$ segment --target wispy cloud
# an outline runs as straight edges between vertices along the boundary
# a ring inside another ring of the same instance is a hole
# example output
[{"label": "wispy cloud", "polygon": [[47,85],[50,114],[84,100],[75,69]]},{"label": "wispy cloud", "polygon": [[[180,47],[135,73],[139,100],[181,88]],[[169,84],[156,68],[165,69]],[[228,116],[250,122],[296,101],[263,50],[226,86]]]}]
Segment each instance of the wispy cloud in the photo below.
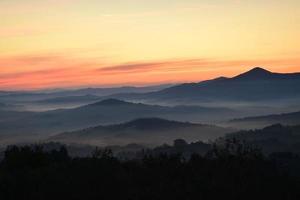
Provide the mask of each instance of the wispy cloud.
[{"label": "wispy cloud", "polygon": [[106,66],[99,69],[98,70],[99,72],[106,73],[142,73],[151,71],[156,70],[165,70],[170,71],[184,69],[189,69],[201,66],[208,65],[212,64],[214,62],[204,59],[190,59],[186,60],[170,60],[151,62],[138,62],[126,63],[118,65],[110,66]]},{"label": "wispy cloud", "polygon": [[105,74],[135,73],[142,73],[154,71],[164,72],[185,71],[191,71],[189,72],[197,71],[201,72],[208,71],[221,71],[219,70],[225,71],[236,70],[240,69],[241,70],[246,69],[250,67],[257,66],[266,66],[279,67],[290,66],[288,67],[295,66],[299,66],[300,62],[300,58],[299,60],[225,60],[203,59],[192,59],[178,60],[168,60],[152,62],[136,62],[120,64],[120,65],[106,66],[97,70]]},{"label": "wispy cloud", "polygon": [[256,66],[260,66],[265,67],[270,70],[285,72],[300,71],[300,59],[278,60],[228,60],[206,59],[174,59],[154,61],[135,62],[107,65],[99,59],[94,59],[88,60],[71,58],[61,54],[36,54],[36,55],[8,57],[4,57],[0,58],[0,89],[27,89],[40,88],[63,87],[95,86],[98,85],[120,85],[129,83],[138,85],[171,82],[199,81],[220,76],[232,76]]}]

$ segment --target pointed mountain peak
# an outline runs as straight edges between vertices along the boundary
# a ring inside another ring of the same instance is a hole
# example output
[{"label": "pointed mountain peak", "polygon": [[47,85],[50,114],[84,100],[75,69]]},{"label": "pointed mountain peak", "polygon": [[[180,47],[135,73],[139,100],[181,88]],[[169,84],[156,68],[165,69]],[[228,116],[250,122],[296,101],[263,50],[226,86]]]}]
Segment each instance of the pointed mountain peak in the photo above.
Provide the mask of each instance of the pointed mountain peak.
[{"label": "pointed mountain peak", "polygon": [[263,68],[259,67],[256,67],[252,69],[233,78],[234,79],[252,80],[259,79],[267,79],[272,77],[273,73]]},{"label": "pointed mountain peak", "polygon": [[266,73],[270,74],[271,72],[263,68],[259,67],[256,67],[252,69],[245,73]]}]

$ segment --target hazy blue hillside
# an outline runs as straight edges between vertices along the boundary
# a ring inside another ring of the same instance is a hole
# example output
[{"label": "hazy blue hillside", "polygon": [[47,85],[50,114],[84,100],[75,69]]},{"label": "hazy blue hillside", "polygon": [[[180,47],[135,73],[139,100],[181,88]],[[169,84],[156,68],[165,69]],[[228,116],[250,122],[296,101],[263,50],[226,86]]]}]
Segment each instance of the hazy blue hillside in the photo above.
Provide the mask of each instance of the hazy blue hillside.
[{"label": "hazy blue hillside", "polygon": [[[0,124],[5,125],[5,123],[11,123],[9,122],[29,117],[34,115],[36,113],[32,112],[23,112],[8,110],[0,110]],[[0,135],[4,133],[5,131],[2,129],[0,129]],[[11,124],[12,126],[14,125],[12,124]]]},{"label": "hazy blue hillside", "polygon": [[51,134],[85,128],[99,125],[120,123],[138,118],[153,117],[159,117],[173,120],[199,122],[208,122],[211,120],[223,120],[230,116],[239,116],[241,113],[225,108],[211,108],[192,106],[182,106],[172,107],[149,105],[138,103],[133,103],[112,99],[109,99],[72,109],[63,109],[44,112],[11,112],[9,113],[5,112],[1,113],[3,119],[7,119],[7,120],[0,122],[1,135],[18,135],[20,136],[33,135],[31,134],[44,136]]},{"label": "hazy blue hillside", "polygon": [[233,131],[233,129],[230,129],[207,125],[195,124],[184,122],[171,121],[157,118],[143,118],[120,124],[105,126],[99,126],[95,127],[72,132],[66,132],[50,138],[49,141],[56,141],[64,143],[74,143],[96,145],[104,146],[111,145],[124,145],[134,143],[150,146],[160,145],[164,143],[172,143],[174,139],[182,138],[190,142],[193,141],[203,140],[201,141],[213,140]]},{"label": "hazy blue hillside", "polygon": [[280,123],[286,125],[296,125],[300,124],[300,112],[295,112],[291,113],[286,113],[273,115],[257,116],[244,118],[231,120],[228,124],[235,127],[246,128],[246,129],[253,128],[261,128],[270,125]]},{"label": "hazy blue hillside", "polygon": [[94,88],[72,89],[54,89],[31,91],[0,91],[0,102],[8,104],[17,104],[24,107],[18,107],[23,110],[34,111],[43,111],[59,109],[68,108],[72,108],[77,107],[95,102],[95,101],[103,99],[102,97],[115,94],[126,93],[145,93],[149,92],[158,91],[174,85],[175,84],[165,84],[159,85],[140,87],[126,86],[121,87],[105,88]]},{"label": "hazy blue hillside", "polygon": [[58,104],[75,103],[83,103],[95,101],[100,99],[100,97],[95,95],[85,95],[81,96],[73,96],[59,97],[46,99],[38,101],[35,103],[46,104]]},{"label": "hazy blue hillside", "polygon": [[[170,87],[168,85],[138,88],[133,87],[111,88],[88,88],[79,90],[23,92],[1,92],[0,98],[2,107],[14,104],[39,107],[43,110],[49,110],[53,104],[66,109],[61,109],[39,112],[32,112],[0,111],[0,135],[24,137],[30,135],[44,137],[66,131],[72,131],[102,125],[121,123],[135,119],[157,117],[170,120],[185,121],[196,123],[222,124],[230,119],[261,115],[276,114],[298,110],[300,97],[300,73],[286,74],[275,73],[259,68],[255,68],[232,78],[221,77],[213,80],[209,80],[198,83],[188,83]],[[240,128],[263,127],[274,123],[295,124],[299,123],[299,113],[259,117],[231,121],[225,125]],[[112,98],[104,99],[103,95],[114,92],[118,93],[123,91],[126,93],[113,95],[124,100],[120,100]],[[135,102],[148,102],[148,104],[142,103],[132,103]],[[2,138],[2,142],[7,138]]]},{"label": "hazy blue hillside", "polygon": [[24,109],[23,106],[10,104],[5,103],[1,103],[0,101],[0,112],[3,111],[15,111]]},{"label": "hazy blue hillside", "polygon": [[29,92],[21,91],[0,91],[0,100],[5,101],[23,102],[30,101],[47,101],[47,99],[51,99],[55,98],[64,97],[85,96],[88,95],[105,96],[120,93],[140,93],[151,92],[161,90],[172,86],[172,84],[166,84],[164,85],[158,85],[142,87],[133,87],[129,86],[109,88],[90,88],[76,89],[70,90],[72,89],[49,90],[27,91]]}]

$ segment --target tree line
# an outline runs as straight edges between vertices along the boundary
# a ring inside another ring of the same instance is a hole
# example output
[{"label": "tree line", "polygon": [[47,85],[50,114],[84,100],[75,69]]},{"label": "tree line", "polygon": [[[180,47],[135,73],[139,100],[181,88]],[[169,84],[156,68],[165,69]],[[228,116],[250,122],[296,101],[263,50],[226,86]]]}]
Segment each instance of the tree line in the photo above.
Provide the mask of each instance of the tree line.
[{"label": "tree line", "polygon": [[[11,200],[46,200],[51,199],[86,200],[100,199],[145,200],[165,200],[222,199],[226,198],[235,199],[300,199],[300,176],[299,172],[300,160],[299,156],[289,153],[274,153],[267,157],[262,154],[260,150],[233,139],[226,141],[222,147],[215,145],[206,155],[193,154],[188,158],[178,153],[169,154],[145,152],[141,159],[121,160],[113,156],[112,152],[107,149],[96,149],[90,157],[70,157],[66,148],[62,146],[58,149],[45,151],[41,145],[20,147],[12,146],[7,148],[3,159],[0,163],[0,199]],[[179,140],[178,145],[182,145]]]}]

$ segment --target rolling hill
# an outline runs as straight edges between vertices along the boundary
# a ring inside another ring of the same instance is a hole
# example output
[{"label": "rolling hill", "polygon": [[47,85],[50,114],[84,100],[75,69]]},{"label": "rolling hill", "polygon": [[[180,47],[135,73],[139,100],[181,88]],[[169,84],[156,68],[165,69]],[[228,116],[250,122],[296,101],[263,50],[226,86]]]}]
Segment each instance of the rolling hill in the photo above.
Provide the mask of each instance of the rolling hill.
[{"label": "rolling hill", "polygon": [[7,104],[17,104],[22,106],[23,111],[32,111],[37,112],[50,110],[70,108],[78,107],[98,101],[102,99],[108,99],[103,97],[110,95],[124,93],[143,93],[157,91],[173,86],[175,84],[164,84],[162,85],[157,85],[141,87],[125,86],[121,87],[103,88],[93,88],[71,89],[60,89],[29,91],[0,91],[0,102]]},{"label": "rolling hill", "polygon": [[5,103],[1,103],[0,101],[0,111],[13,111],[22,110],[23,108],[23,107],[19,105],[14,105]]},{"label": "rolling hill", "polygon": [[287,113],[271,115],[259,116],[249,117],[238,119],[230,120],[229,123],[231,126],[243,128],[243,129],[260,128],[274,124],[292,125],[296,125],[300,124],[300,112],[293,112],[291,113]]},{"label": "rolling hill", "polygon": [[226,135],[226,138],[234,138],[238,140],[247,142],[247,143],[252,145],[261,149],[266,153],[281,152],[289,152],[300,153],[300,125],[292,126],[284,126],[280,124],[276,124],[260,129],[244,131],[241,131],[234,133]]},{"label": "rolling hill", "polygon": [[0,122],[0,126],[1,134],[9,135],[19,135],[23,136],[32,134],[45,135],[53,134],[61,132],[87,128],[93,126],[120,123],[138,118],[153,117],[158,117],[172,120],[185,121],[200,122],[204,121],[207,123],[212,119],[217,120],[215,119],[223,120],[226,116],[229,117],[241,114],[232,110],[224,108],[211,108],[195,106],[183,106],[169,107],[165,106],[149,105],[138,103],[132,103],[114,99],[108,99],[102,101],[72,109],[64,109],[42,112],[28,112],[20,114],[21,112],[10,113],[9,119],[4,122]]},{"label": "rolling hill", "polygon": [[80,96],[87,96],[91,95],[98,96],[105,96],[114,94],[125,93],[141,93],[157,91],[164,89],[168,87],[172,86],[172,84],[166,84],[162,85],[158,85],[141,87],[134,87],[130,86],[106,88],[93,88],[71,89],[51,90],[47,90],[29,91],[27,92],[23,91],[0,91],[0,100],[3,102],[23,102],[40,101],[40,103],[54,100],[57,98],[64,98],[64,97],[72,99],[71,97]]},{"label": "rolling hill", "polygon": [[182,138],[188,141],[202,140],[203,141],[212,140],[224,135],[233,131],[232,129],[228,129],[215,126],[205,125],[183,122],[173,121],[157,118],[143,118],[115,125],[99,126],[72,132],[65,132],[52,137],[48,140],[65,143],[74,143],[96,145],[104,146],[111,145],[124,145],[134,143],[150,146],[160,145],[164,143],[172,143],[174,139]]},{"label": "rolling hill", "polygon": [[38,101],[35,103],[44,104],[60,104],[77,103],[84,103],[88,102],[91,103],[92,101],[96,101],[100,99],[100,97],[95,95],[84,95],[82,96],[73,96],[59,97],[46,99]]}]

